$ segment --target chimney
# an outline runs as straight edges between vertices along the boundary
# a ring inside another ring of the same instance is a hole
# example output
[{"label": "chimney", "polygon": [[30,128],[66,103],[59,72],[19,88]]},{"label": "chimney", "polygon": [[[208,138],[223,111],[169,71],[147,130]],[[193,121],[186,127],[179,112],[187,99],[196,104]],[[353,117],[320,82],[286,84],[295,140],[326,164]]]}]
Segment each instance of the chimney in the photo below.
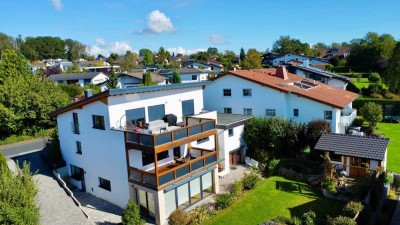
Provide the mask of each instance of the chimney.
[{"label": "chimney", "polygon": [[286,69],[284,66],[280,66],[282,67],[277,67],[276,70],[275,76],[280,78],[284,80],[288,80],[288,77]]},{"label": "chimney", "polygon": [[91,89],[88,89],[84,91],[85,98],[88,98],[92,96],[93,94]]}]

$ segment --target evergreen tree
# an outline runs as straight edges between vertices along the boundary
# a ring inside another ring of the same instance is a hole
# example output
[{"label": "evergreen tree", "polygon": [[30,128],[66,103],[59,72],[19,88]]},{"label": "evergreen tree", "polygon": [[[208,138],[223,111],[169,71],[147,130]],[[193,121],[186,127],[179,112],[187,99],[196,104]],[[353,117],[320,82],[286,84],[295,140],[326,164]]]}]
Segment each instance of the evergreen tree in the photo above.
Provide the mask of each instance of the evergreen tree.
[{"label": "evergreen tree", "polygon": [[389,87],[389,91],[393,92],[394,93],[400,93],[400,43],[399,41],[393,51],[392,55],[389,61],[388,67],[384,74],[384,81],[387,85]]},{"label": "evergreen tree", "polygon": [[126,207],[124,212],[122,216],[122,224],[125,225],[141,225],[145,224],[145,221],[141,219],[138,205],[131,200],[129,200]]},{"label": "evergreen tree", "polygon": [[172,75],[172,83],[181,83],[181,78],[179,73],[175,70]]},{"label": "evergreen tree", "polygon": [[109,75],[108,76],[107,89],[113,89],[118,88],[118,78],[114,71],[113,65],[111,62],[111,70]]},{"label": "evergreen tree", "polygon": [[241,48],[240,53],[240,60],[243,61],[244,61],[244,60],[246,56],[245,52],[243,48]]},{"label": "evergreen tree", "polygon": [[153,85],[153,84],[150,72],[145,72],[143,75],[143,85],[145,86],[149,86]]}]

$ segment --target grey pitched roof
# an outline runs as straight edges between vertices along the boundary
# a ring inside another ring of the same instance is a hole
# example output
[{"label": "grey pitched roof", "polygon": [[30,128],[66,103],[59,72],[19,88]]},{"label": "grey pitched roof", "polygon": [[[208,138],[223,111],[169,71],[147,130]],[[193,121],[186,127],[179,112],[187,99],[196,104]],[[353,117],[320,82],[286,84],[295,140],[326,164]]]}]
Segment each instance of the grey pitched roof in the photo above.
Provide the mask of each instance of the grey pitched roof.
[{"label": "grey pitched roof", "polygon": [[217,115],[217,128],[222,129],[228,129],[241,125],[245,123],[250,119],[253,117],[251,116],[237,114],[219,113]]},{"label": "grey pitched roof", "polygon": [[302,65],[292,65],[292,66],[301,70],[307,71],[319,74],[323,76],[325,76],[331,78],[331,77],[348,82],[352,81],[351,80],[349,77],[343,76],[327,71],[315,67],[309,66],[309,67]]},{"label": "grey pitched roof", "polygon": [[53,74],[48,77],[48,80],[58,81],[59,80],[71,80],[88,79],[92,79],[98,75],[103,73],[99,72],[92,72],[90,73],[80,73],[62,74]]},{"label": "grey pitched roof", "polygon": [[389,140],[388,138],[369,137],[338,134],[330,133],[325,133],[327,134],[322,134],[315,147],[316,150],[331,151],[339,155],[358,157],[369,159],[380,160],[384,160],[387,147]]},{"label": "grey pitched roof", "polygon": [[[124,75],[127,75],[133,77],[143,80],[143,72],[130,72],[128,73],[123,73],[118,76]],[[152,81],[162,82],[163,81],[167,79],[166,77],[159,75],[158,75],[155,73],[150,73],[151,75]]]}]

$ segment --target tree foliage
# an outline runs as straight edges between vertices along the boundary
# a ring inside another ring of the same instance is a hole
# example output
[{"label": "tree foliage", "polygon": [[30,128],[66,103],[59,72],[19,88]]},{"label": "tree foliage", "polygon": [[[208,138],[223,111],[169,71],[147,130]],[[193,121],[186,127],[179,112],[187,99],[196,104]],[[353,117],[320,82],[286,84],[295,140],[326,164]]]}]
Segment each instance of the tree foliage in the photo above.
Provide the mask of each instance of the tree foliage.
[{"label": "tree foliage", "polygon": [[331,133],[331,127],[330,123],[324,120],[312,120],[314,121],[310,121],[307,125],[306,138],[307,142],[311,149],[315,149],[314,148],[320,137],[323,133]]},{"label": "tree foliage", "polygon": [[118,88],[119,84],[118,86],[118,76],[115,74],[114,69],[112,63],[111,64],[111,70],[109,74],[106,76],[108,76],[107,85],[106,84],[108,90],[109,89],[113,89]]},{"label": "tree foliage", "polygon": [[217,55],[218,53],[218,49],[215,47],[210,47],[207,49],[207,53],[211,55]]},{"label": "tree foliage", "polygon": [[302,43],[299,39],[293,39],[289,36],[282,36],[277,40],[273,43],[273,45],[272,52],[279,53],[277,54],[284,55],[290,53],[300,54],[304,54],[309,55],[311,51],[310,46],[310,45],[306,43]]},{"label": "tree foliage", "polygon": [[29,164],[24,162],[22,169],[17,169],[17,175],[12,174],[5,163],[5,159],[0,152],[0,224],[32,225],[38,225],[40,222],[40,213],[39,208],[37,205],[36,196],[38,192],[35,181],[33,179]]},{"label": "tree foliage", "polygon": [[69,96],[51,81],[40,81],[38,77],[29,73],[27,69],[27,62],[18,54],[14,50],[4,54],[0,63],[0,74],[2,75],[10,73],[10,70],[15,72],[14,74],[5,76],[0,85],[0,125],[0,133],[5,136],[12,134],[20,134],[24,132],[31,132],[37,129],[46,128],[54,125],[54,121],[49,118],[48,113],[66,105],[70,102]]},{"label": "tree foliage", "polygon": [[243,48],[241,48],[240,51],[240,56],[239,56],[241,61],[245,61],[243,60],[247,57],[246,56],[245,52]]},{"label": "tree foliage", "polygon": [[261,54],[255,49],[249,49],[246,56],[244,60],[242,61],[241,66],[244,69],[258,69],[262,67],[261,65],[262,57],[261,59]]},{"label": "tree foliage", "polygon": [[153,54],[150,49],[142,48],[144,49],[140,49],[139,53],[139,56],[143,57],[142,58],[142,64],[145,65],[153,65],[154,63],[154,58]]},{"label": "tree foliage", "polygon": [[[73,85],[65,84],[59,84],[58,86],[65,92],[69,95],[70,98],[75,98],[77,96],[81,95],[83,93],[83,89],[81,87]],[[64,75],[67,76],[69,75]]]},{"label": "tree foliage", "polygon": [[224,54],[220,53],[218,54],[217,61],[222,63],[224,67],[224,70],[225,72],[231,69],[233,65],[233,61],[236,57],[236,55],[233,51],[227,50],[223,53]]},{"label": "tree foliage", "polygon": [[175,70],[174,71],[172,75],[172,83],[181,83],[181,78],[179,73]]},{"label": "tree foliage", "polygon": [[388,67],[383,76],[385,82],[389,88],[389,92],[390,91],[394,93],[400,93],[400,42],[398,42],[395,47],[391,56],[388,63]]},{"label": "tree foliage", "polygon": [[10,50],[14,48],[13,43],[13,38],[5,34],[0,32],[0,57],[1,55],[4,50]]},{"label": "tree foliage", "polygon": [[125,55],[125,58],[122,64],[121,65],[121,71],[125,71],[129,72],[136,68],[138,64],[139,57],[137,53],[129,51],[127,51]]},{"label": "tree foliage", "polygon": [[151,74],[150,72],[145,72],[143,75],[143,85],[145,86],[149,86],[153,85]]},{"label": "tree foliage", "polygon": [[80,58],[85,55],[86,51],[86,46],[79,42],[71,39],[67,39],[65,40],[66,58],[70,61],[74,61]]},{"label": "tree foliage", "polygon": [[381,121],[383,118],[383,110],[381,105],[376,103],[370,102],[369,102],[364,105],[364,106],[360,108],[360,114],[364,119],[364,120],[368,122],[371,128],[373,128],[376,126],[377,122]]},{"label": "tree foliage", "polygon": [[44,36],[40,36],[38,37],[27,37],[21,46],[21,50],[22,54],[30,60],[38,60],[54,58],[53,59],[61,58],[65,58],[66,54],[65,49],[66,49],[66,45],[65,41],[58,37]]},{"label": "tree foliage", "polygon": [[171,60],[171,56],[169,52],[167,51],[162,47],[160,47],[158,52],[157,53],[156,63],[161,65],[169,63]]},{"label": "tree foliage", "polygon": [[129,200],[122,216],[122,224],[125,225],[141,225],[145,224],[145,221],[141,219],[140,214],[139,206],[131,200]]}]

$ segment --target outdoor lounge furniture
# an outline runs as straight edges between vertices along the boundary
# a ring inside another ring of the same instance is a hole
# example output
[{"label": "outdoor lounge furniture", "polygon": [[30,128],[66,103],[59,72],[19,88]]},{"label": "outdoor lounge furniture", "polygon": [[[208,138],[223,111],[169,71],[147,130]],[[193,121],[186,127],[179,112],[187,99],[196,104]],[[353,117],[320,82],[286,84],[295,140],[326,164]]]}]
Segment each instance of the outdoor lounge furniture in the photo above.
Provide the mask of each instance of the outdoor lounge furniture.
[{"label": "outdoor lounge furniture", "polygon": [[246,166],[247,165],[253,167],[253,166],[258,167],[259,162],[253,159],[250,159],[252,158],[246,156],[245,159]]}]

